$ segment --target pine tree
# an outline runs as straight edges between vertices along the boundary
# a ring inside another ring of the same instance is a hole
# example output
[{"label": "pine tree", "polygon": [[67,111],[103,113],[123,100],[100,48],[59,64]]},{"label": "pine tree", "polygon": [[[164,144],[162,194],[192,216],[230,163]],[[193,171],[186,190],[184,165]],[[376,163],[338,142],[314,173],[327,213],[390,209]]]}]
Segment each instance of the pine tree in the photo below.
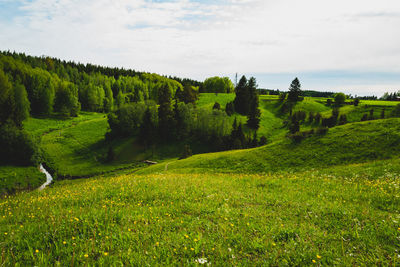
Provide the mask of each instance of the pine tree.
[{"label": "pine tree", "polygon": [[248,89],[250,101],[247,124],[248,127],[252,129],[257,130],[260,126],[260,119],[261,113],[259,107],[259,99],[256,87],[256,79],[252,76],[249,80],[248,85]]},{"label": "pine tree", "polygon": [[235,89],[236,96],[234,100],[234,107],[236,112],[243,115],[247,115],[248,111],[248,107],[249,97],[248,91],[247,80],[245,76],[242,76],[236,88]]},{"label": "pine tree", "polygon": [[298,101],[300,96],[301,96],[302,91],[301,90],[301,85],[298,78],[296,77],[292,82],[290,86],[288,96],[288,100],[292,102],[296,102]]}]

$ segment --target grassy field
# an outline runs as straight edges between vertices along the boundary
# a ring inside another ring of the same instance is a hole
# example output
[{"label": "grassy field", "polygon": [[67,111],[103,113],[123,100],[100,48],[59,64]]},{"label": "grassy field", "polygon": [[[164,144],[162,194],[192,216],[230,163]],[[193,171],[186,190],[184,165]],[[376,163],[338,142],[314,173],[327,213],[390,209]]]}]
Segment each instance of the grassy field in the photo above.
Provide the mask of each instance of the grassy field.
[{"label": "grassy field", "polygon": [[[23,192],[0,198],[0,266],[32,266],[73,265],[194,266],[204,264],[246,266],[292,265],[395,266],[400,264],[400,119],[396,118],[353,123],[331,128],[325,135],[313,135],[297,143],[285,137],[288,129],[282,126],[288,115],[281,113],[279,101],[268,96],[259,98],[262,117],[259,136],[266,134],[270,144],[257,148],[196,155],[184,160],[175,160],[183,144],[170,144],[158,147],[154,152],[141,146],[133,138],[114,140],[111,144],[117,153],[114,163],[105,163],[104,158],[110,144],[105,144],[104,137],[108,127],[105,114],[85,113],[76,118],[59,120],[58,118],[30,119],[23,124],[27,130],[41,139],[41,146],[60,176],[69,177],[95,176],[90,179],[60,180],[43,191]],[[34,167],[16,168],[3,165],[0,169],[0,187],[9,190],[10,181],[16,181],[17,189],[36,188],[46,179]],[[197,107],[211,109],[216,100],[223,106],[234,98],[232,94],[202,94]],[[309,97],[294,108],[310,112],[320,112],[325,116],[330,116],[331,108]],[[339,112],[348,116],[349,121],[356,121],[372,107],[343,106]],[[147,158],[160,159],[160,164],[145,168],[137,162]],[[200,153],[208,151],[206,146],[199,144],[191,148]],[[376,116],[381,109],[376,105],[374,109]]]},{"label": "grassy field", "polygon": [[[195,172],[199,173],[212,171],[216,172],[267,173],[281,171],[293,171],[354,163],[366,162],[371,160],[392,158],[400,156],[400,119],[385,119],[349,124],[332,128],[324,135],[316,135],[306,138],[300,143],[295,143],[288,139],[283,139],[266,146],[252,149],[230,151],[197,155],[187,159],[169,162],[167,172]],[[159,164],[139,171],[139,173],[165,172],[165,164]]]},{"label": "grassy field", "polygon": [[24,190],[34,189],[38,187],[46,181],[45,175],[41,173],[37,167],[32,167],[10,166],[0,166],[0,195],[14,193],[19,191]]},{"label": "grassy field", "polygon": [[196,265],[205,261],[214,265],[343,265],[400,265],[399,253],[400,223],[399,159],[389,161],[289,174],[262,175],[220,174],[171,174],[127,175],[60,182],[42,192],[23,193],[0,200],[0,250],[2,254],[0,261],[2,265],[116,265],[154,266],[165,265]]},{"label": "grassy field", "polygon": [[[84,177],[113,171],[119,169],[141,167],[140,162],[146,159],[150,159],[159,162],[169,161],[178,158],[182,152],[184,144],[176,143],[172,144],[158,145],[153,149],[145,148],[133,138],[115,140],[110,143],[104,142],[104,136],[108,129],[106,114],[98,113],[82,112],[77,118],[63,118],[56,115],[44,118],[31,118],[24,122],[24,128],[33,135],[41,139],[41,147],[46,154],[52,169],[56,171],[60,177]],[[260,96],[261,121],[258,136],[266,136],[269,143],[285,140],[287,129],[283,122],[288,120],[288,114],[281,114],[280,105],[276,96]],[[362,101],[359,107],[345,106],[340,109],[340,114],[346,114],[349,122],[360,121],[361,117],[373,108],[375,118],[380,117],[381,110],[385,108],[386,116],[390,113],[394,102],[384,101]],[[4,183],[10,188],[10,179],[16,181],[17,187],[34,185],[33,181],[39,181],[35,178],[31,179],[24,176],[21,168],[15,168],[17,172],[7,166],[1,166],[0,170],[2,170]],[[294,107],[294,111],[303,110],[307,112],[320,112],[325,117],[329,117],[331,113],[331,108],[325,105],[322,99],[306,97],[304,101],[300,102]],[[205,93],[201,95],[197,104],[199,108],[211,109],[215,102],[220,103],[222,108],[236,96],[232,94],[223,94]],[[194,143],[190,145],[194,153],[205,153],[211,150],[206,145]],[[110,145],[114,148],[116,155],[116,160],[111,163],[106,163],[104,159]],[[235,118],[245,124],[247,118],[237,114],[231,117],[232,124]],[[301,126],[301,130],[308,130],[315,126],[306,123]],[[26,172],[32,177],[38,177],[32,174],[32,169],[27,168]],[[20,176],[16,179],[12,179],[13,175]],[[391,106],[378,106],[386,103]]]}]

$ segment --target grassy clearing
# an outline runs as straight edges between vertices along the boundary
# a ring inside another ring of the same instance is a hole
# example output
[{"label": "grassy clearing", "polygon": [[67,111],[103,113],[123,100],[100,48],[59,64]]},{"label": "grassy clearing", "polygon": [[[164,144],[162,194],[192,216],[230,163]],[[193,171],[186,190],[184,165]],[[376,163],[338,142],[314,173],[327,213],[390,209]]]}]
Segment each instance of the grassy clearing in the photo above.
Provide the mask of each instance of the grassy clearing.
[{"label": "grassy clearing", "polygon": [[293,109],[294,113],[296,111],[305,111],[307,114],[307,116],[309,112],[317,113],[318,112],[322,112],[326,111],[331,110],[331,108],[314,100],[314,99],[310,97],[306,97],[303,101],[298,102],[296,105]]},{"label": "grassy clearing", "polygon": [[[168,166],[168,172],[224,172],[257,173],[267,173],[279,171],[293,171],[354,163],[359,163],[373,160],[393,158],[400,156],[400,119],[386,119],[349,124],[332,128],[324,136],[314,135],[297,144],[288,139],[284,139],[263,147],[253,149],[230,151],[197,155],[184,160],[170,162]],[[160,164],[138,171],[142,173],[164,172],[164,164]]]},{"label": "grassy clearing", "polygon": [[361,100],[360,103],[361,105],[378,106],[395,106],[399,104],[400,104],[400,102],[396,101],[391,101],[373,100]]},{"label": "grassy clearing", "polygon": [[70,118],[66,118],[54,115],[53,117],[37,118],[32,117],[24,121],[23,125],[24,129],[30,133],[35,136],[40,136],[47,133],[76,125],[78,123],[95,119],[104,118],[105,114],[100,113],[88,112],[82,112],[78,117]]},{"label": "grassy clearing", "polygon": [[233,101],[235,97],[235,93],[217,93],[219,94],[211,93],[201,93],[199,99],[196,103],[198,107],[203,108],[207,108],[212,109],[212,108],[216,101],[220,104],[222,109],[225,109],[226,104],[229,102]]},{"label": "grassy clearing", "polygon": [[126,175],[86,180],[64,181],[41,192],[24,193],[0,200],[0,250],[3,255],[0,259],[2,265],[85,265],[113,265],[117,264],[143,266],[148,265],[195,265],[199,259],[205,259],[213,265],[321,265],[399,265],[400,211],[399,160],[391,162],[398,167],[386,169],[386,164],[375,164],[361,169],[373,171],[373,179],[368,179],[353,173],[354,166],[342,167],[338,170],[331,168],[329,172],[311,171],[304,173],[267,175],[209,174]]},{"label": "grassy clearing", "polygon": [[[116,160],[111,163],[106,163],[105,159],[108,147],[104,140],[105,134],[108,128],[107,119],[103,116],[73,124],[69,127],[66,127],[59,130],[50,132],[42,136],[42,140],[41,144],[43,149],[52,161],[52,166],[56,171],[58,176],[65,177],[74,177],[91,176],[123,168],[127,168],[131,167],[135,168],[139,165],[137,161],[129,161],[133,158],[125,158],[121,160]],[[113,145],[117,154],[124,149],[124,146],[129,145],[129,140],[118,140]]]},{"label": "grassy clearing", "polygon": [[38,187],[46,181],[45,175],[41,173],[37,167],[8,166],[0,166],[0,195],[14,193],[23,190],[29,189],[33,189]]}]

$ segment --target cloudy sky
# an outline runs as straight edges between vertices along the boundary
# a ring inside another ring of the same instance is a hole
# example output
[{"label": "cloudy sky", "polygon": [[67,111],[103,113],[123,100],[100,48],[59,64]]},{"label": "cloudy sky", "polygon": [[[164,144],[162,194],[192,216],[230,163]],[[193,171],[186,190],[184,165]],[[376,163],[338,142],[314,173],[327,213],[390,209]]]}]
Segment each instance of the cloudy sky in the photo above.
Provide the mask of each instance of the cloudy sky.
[{"label": "cloudy sky", "polygon": [[22,52],[33,55],[47,55],[67,60],[126,68],[203,80],[210,76],[228,76],[233,79],[235,73],[255,76],[260,87],[286,90],[294,77],[299,77],[304,89],[313,89],[327,91],[339,91],[361,95],[381,95],[386,91],[400,91],[400,0],[213,0],[10,0],[0,0],[0,49]]}]

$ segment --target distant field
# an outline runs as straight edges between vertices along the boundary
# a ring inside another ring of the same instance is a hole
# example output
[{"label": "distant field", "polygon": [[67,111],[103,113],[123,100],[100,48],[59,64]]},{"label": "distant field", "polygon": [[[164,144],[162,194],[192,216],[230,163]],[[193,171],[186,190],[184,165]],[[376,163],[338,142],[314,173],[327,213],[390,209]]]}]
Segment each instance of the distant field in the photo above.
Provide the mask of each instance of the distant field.
[{"label": "distant field", "polygon": [[399,104],[400,104],[400,102],[398,101],[390,101],[372,100],[361,100],[360,103],[362,105],[380,106],[395,106]]},{"label": "distant field", "polygon": [[229,102],[233,101],[235,97],[234,93],[227,94],[229,93],[217,93],[219,94],[211,93],[201,93],[198,101],[197,104],[198,107],[210,108],[211,110],[214,105],[217,101],[221,106],[222,109],[225,109],[226,104]]},{"label": "distant field", "polygon": [[238,266],[273,265],[309,266],[313,265],[330,266],[334,265],[347,266],[397,265],[399,261],[398,254],[400,192],[398,187],[400,164],[399,159],[388,161],[331,168],[300,173],[268,175],[222,174],[155,174],[143,176],[129,175],[60,182],[42,192],[23,193],[0,201],[0,250],[4,252],[0,258],[0,264],[8,266],[15,265],[41,266],[46,265],[101,265],[108,266],[116,264],[139,266],[164,264],[178,266],[194,266],[205,261],[213,266],[232,265]]},{"label": "distant field", "polygon": [[259,98],[261,100],[275,100],[279,99],[279,96],[277,95],[260,95]]}]

